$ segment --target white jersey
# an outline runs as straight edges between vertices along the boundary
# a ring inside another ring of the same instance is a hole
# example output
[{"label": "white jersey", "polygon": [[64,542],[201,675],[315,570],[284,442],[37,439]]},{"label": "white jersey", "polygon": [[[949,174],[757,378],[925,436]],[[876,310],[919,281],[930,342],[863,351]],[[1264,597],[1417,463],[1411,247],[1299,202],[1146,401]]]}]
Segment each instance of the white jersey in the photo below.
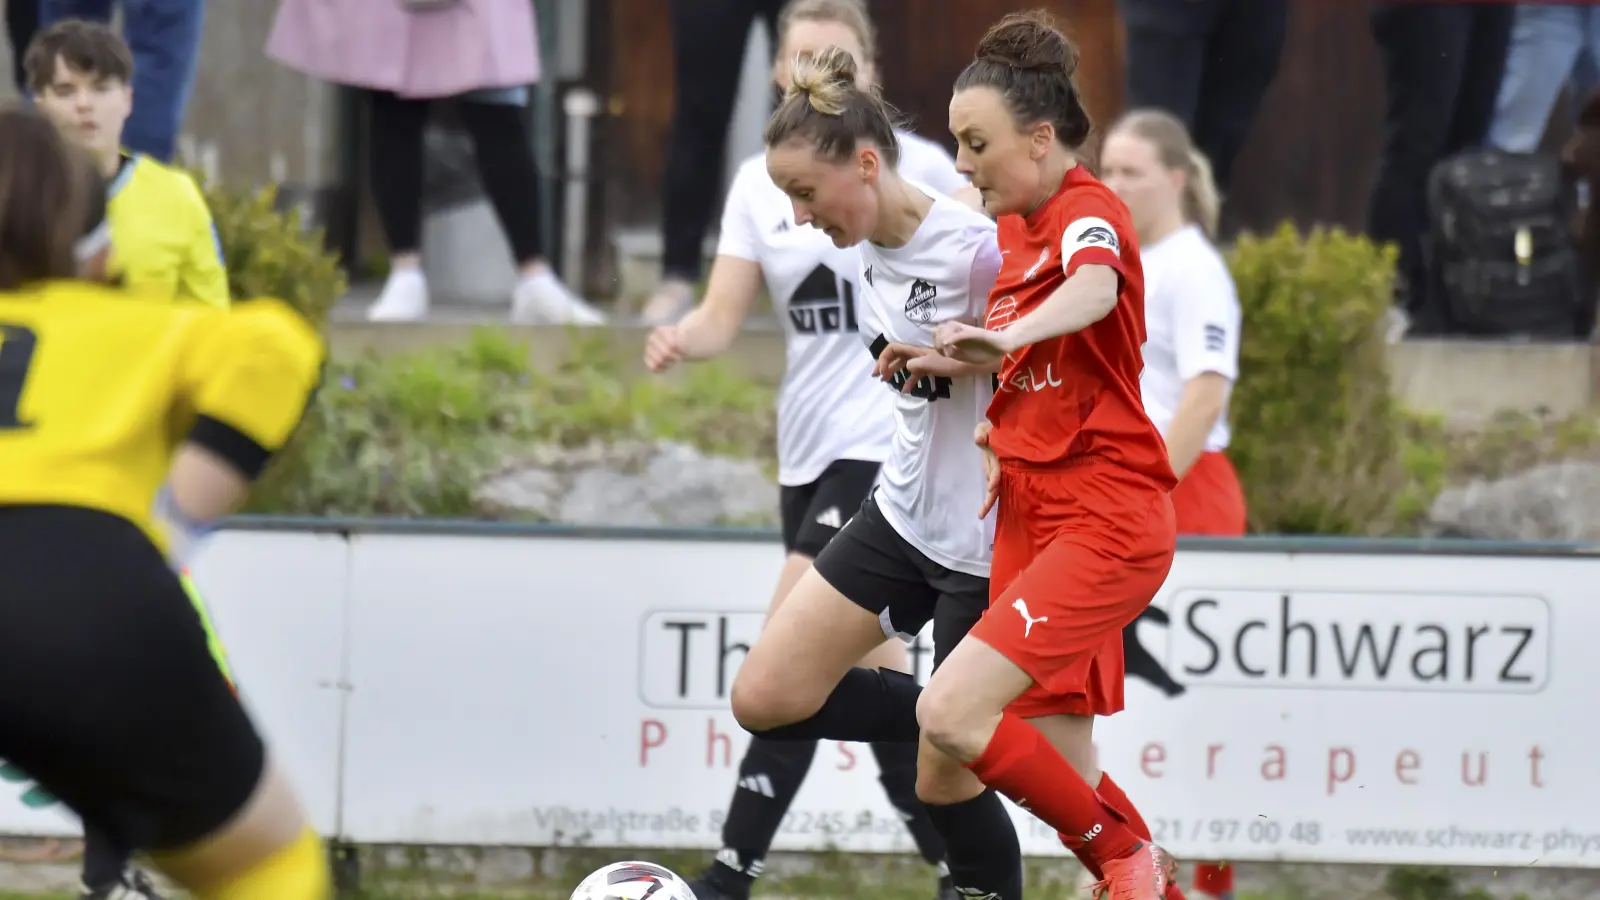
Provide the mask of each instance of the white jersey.
[{"label": "white jersey", "polygon": [[[1211,371],[1233,381],[1237,376],[1241,315],[1234,283],[1221,255],[1198,226],[1188,225],[1140,251],[1145,280],[1145,308],[1147,330],[1141,388],[1146,413],[1164,436],[1177,409],[1187,381]],[[1206,451],[1220,451],[1228,447],[1227,403],[1205,442]]]},{"label": "white jersey", "polygon": [[[934,562],[950,569],[981,577],[989,577],[994,517],[978,518],[986,488],[981,454],[973,435],[993,396],[993,376],[985,374],[951,379],[924,378],[909,394],[894,390],[895,426],[891,451],[881,469],[875,495],[878,506],[896,532]],[[905,247],[888,248],[862,243],[862,335],[876,355],[888,342],[931,347],[934,328],[947,320],[981,321],[1002,261],[994,222],[963,204],[930,191],[936,198],[927,216]]]},{"label": "white jersey", "polygon": [[[859,255],[855,248],[838,249],[820,229],[795,224],[792,202],[768,176],[764,154],[757,154],[742,163],[733,181],[724,207],[717,253],[760,263],[773,307],[785,327],[787,368],[778,397],[778,479],[781,485],[796,486],[813,483],[831,463],[842,458],[879,462],[887,455],[893,427],[891,404],[886,401],[882,385],[871,377],[873,359],[859,345],[856,301]],[[966,184],[949,155],[937,145],[914,135],[900,134],[902,175],[949,193]]]}]

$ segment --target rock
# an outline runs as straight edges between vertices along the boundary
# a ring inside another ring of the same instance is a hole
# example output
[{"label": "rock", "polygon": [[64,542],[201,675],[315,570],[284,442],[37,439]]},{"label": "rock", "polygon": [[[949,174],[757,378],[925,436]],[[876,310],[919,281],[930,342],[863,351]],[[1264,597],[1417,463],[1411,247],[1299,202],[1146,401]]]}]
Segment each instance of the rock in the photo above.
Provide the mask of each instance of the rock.
[{"label": "rock", "polygon": [[779,491],[755,462],[719,457],[706,457],[689,446],[665,445],[647,465],[642,477],[646,501],[661,514],[666,524],[680,526],[706,526],[735,521],[746,521],[777,510]]},{"label": "rock", "polygon": [[1476,480],[1464,486],[1442,491],[1430,508],[1429,517],[1433,532],[1441,536],[1502,540],[1581,542],[1600,540],[1600,464],[1578,461],[1570,461],[1540,465],[1500,480]]},{"label": "rock", "polygon": [[513,514],[543,521],[558,521],[561,496],[567,491],[564,479],[555,472],[538,468],[517,468],[508,470],[484,483],[475,494],[475,499],[485,512],[498,515]]},{"label": "rock", "polygon": [[632,443],[608,445],[593,444],[576,448],[537,446],[510,460],[474,494],[481,509],[490,515],[529,518],[575,525],[639,527],[707,527],[731,523],[774,522],[779,490],[754,461],[704,455],[691,446],[674,443]]},{"label": "rock", "polygon": [[573,480],[566,496],[562,499],[556,521],[564,524],[606,526],[659,527],[665,523],[648,498],[649,486],[644,477],[619,473],[597,468],[581,472]]}]

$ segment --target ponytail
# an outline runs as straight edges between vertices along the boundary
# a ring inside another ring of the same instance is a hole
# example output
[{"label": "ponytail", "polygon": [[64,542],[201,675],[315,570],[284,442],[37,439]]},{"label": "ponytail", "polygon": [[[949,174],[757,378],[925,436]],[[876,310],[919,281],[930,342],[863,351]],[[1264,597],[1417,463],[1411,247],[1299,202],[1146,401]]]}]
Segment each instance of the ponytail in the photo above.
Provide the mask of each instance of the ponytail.
[{"label": "ponytail", "polygon": [[1212,167],[1207,157],[1197,149],[1191,147],[1188,156],[1187,176],[1182,198],[1185,218],[1200,227],[1208,238],[1215,240],[1218,232],[1221,200],[1214,178]]},{"label": "ponytail", "polygon": [[1207,236],[1214,240],[1218,232],[1221,200],[1210,161],[1194,144],[1185,126],[1172,113],[1156,109],[1143,109],[1129,112],[1111,128],[1113,132],[1126,130],[1154,146],[1163,166],[1170,170],[1182,170],[1187,177],[1182,194],[1182,210],[1185,220],[1200,227]]}]

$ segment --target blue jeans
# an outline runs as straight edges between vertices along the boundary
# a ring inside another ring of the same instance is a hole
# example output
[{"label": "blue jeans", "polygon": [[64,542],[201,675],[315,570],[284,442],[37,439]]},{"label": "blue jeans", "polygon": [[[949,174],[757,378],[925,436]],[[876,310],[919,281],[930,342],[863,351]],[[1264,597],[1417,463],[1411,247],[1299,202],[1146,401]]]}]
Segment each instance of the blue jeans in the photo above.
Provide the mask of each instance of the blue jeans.
[{"label": "blue jeans", "polygon": [[[134,58],[134,107],[122,135],[124,147],[166,162],[171,160],[192,89],[202,32],[203,0],[120,0],[124,15],[124,32]],[[42,27],[66,18],[80,18],[110,23],[114,0],[40,0]]]},{"label": "blue jeans", "polygon": [[1488,138],[1490,145],[1516,153],[1537,150],[1558,97],[1570,80],[1580,102],[1587,91],[1595,86],[1600,65],[1600,6],[1525,2],[1516,7],[1511,46]]}]

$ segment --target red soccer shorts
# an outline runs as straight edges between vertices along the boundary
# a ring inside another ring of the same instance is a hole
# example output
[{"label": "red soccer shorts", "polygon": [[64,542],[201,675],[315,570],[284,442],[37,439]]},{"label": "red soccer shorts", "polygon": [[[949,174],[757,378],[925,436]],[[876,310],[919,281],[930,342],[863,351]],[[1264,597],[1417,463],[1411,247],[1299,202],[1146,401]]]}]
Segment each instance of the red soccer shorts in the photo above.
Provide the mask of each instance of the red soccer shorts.
[{"label": "red soccer shorts", "polygon": [[1226,456],[1220,452],[1205,452],[1200,455],[1172,492],[1171,496],[1175,512],[1178,533],[1182,535],[1243,536],[1247,525],[1246,501],[1236,471]]},{"label": "red soccer shorts", "polygon": [[1093,463],[1052,470],[1003,467],[1000,481],[989,607],[971,633],[1028,673],[1036,683],[1010,705],[1009,712],[1024,718],[1059,714],[1109,715],[1123,709],[1124,664],[1121,631],[1150,604],[1169,572],[1175,553],[1176,527],[1170,494],[1138,475],[1107,464]]}]

